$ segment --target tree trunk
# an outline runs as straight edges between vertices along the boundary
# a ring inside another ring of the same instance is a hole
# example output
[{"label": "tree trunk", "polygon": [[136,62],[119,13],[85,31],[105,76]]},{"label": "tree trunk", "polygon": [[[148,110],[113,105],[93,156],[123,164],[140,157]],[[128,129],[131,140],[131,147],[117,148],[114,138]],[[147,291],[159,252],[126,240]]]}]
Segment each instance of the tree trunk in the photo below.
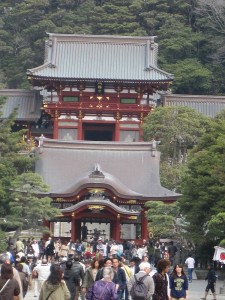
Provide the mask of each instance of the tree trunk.
[{"label": "tree trunk", "polygon": [[22,226],[19,226],[16,230],[12,238],[12,239],[14,243],[14,245],[17,239],[20,235],[22,231]]}]

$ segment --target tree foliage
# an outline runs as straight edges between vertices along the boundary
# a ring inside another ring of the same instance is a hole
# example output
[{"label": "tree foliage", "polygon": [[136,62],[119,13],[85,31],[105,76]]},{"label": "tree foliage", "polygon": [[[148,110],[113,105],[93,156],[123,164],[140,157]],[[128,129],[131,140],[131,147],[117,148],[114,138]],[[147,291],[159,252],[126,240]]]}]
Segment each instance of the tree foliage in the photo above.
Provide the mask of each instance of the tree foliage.
[{"label": "tree foliage", "polygon": [[[0,212],[1,228],[5,230],[14,229],[22,230],[24,228],[38,228],[38,220],[45,218],[47,219],[56,213],[56,210],[50,206],[51,199],[47,197],[38,197],[38,195],[47,191],[47,187],[39,176],[32,172],[34,168],[34,159],[32,153],[32,146],[28,145],[24,140],[24,130],[13,132],[12,128],[16,116],[17,110],[16,110],[7,118],[0,122]],[[0,107],[4,104],[5,99],[0,97]]]},{"label": "tree foliage", "polygon": [[183,196],[179,202],[181,211],[186,217],[189,223],[187,231],[197,243],[203,243],[205,239],[211,240],[215,241],[216,238],[220,239],[219,229],[215,233],[215,222],[221,222],[222,215],[219,214],[225,211],[225,171],[225,163],[224,159],[225,151],[225,143],[224,139],[225,133],[225,119],[218,119],[213,122],[211,127],[201,138],[195,148],[191,151],[187,165],[188,167],[184,177],[183,176],[182,192]]},{"label": "tree foliage", "polygon": [[164,204],[164,203],[160,201],[158,202],[148,202],[146,203],[146,207],[148,208],[146,216],[147,216],[148,222],[148,227],[149,231],[153,233],[154,238],[157,240],[161,238],[173,238],[176,234],[177,233],[176,228],[176,218],[178,215],[178,209],[176,203],[170,204]]},{"label": "tree foliage", "polygon": [[202,115],[195,110],[187,107],[165,106],[167,107],[157,107],[145,120],[143,127],[143,136],[145,141],[149,141],[153,140],[159,141],[158,147],[161,152],[161,157],[160,176],[164,186],[171,189],[179,191],[182,177],[182,172],[185,168],[188,151],[196,145],[199,139],[206,131],[210,124],[211,119]]},{"label": "tree foliage", "polygon": [[36,229],[42,229],[42,219],[48,220],[52,217],[60,214],[60,210],[52,207],[51,204],[52,199],[44,195],[48,191],[48,187],[43,181],[42,177],[35,173],[23,173],[15,178],[11,186],[11,193],[9,207],[10,205],[10,214],[6,218],[8,224],[17,228],[17,234],[23,229],[31,228]]},{"label": "tree foliage", "polygon": [[[29,170],[31,170],[34,164],[34,159],[29,155],[29,151],[25,156],[22,152],[27,149],[27,145],[23,139],[24,131],[12,132],[12,128],[17,111],[15,110],[9,117],[0,122],[0,205],[0,217],[4,217],[6,213],[8,213],[9,192],[8,191],[11,185],[11,183],[16,177],[18,175]],[[0,108],[4,103],[5,99],[0,97]]]}]

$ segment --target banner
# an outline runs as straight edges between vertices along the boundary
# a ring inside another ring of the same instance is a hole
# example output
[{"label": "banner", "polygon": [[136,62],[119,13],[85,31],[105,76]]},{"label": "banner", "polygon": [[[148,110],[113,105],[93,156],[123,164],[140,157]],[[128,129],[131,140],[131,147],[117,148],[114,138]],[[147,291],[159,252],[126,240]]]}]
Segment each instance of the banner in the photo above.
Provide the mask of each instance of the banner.
[{"label": "banner", "polygon": [[215,250],[213,258],[214,261],[217,261],[223,264],[225,264],[225,248],[220,247],[218,246],[213,247],[215,248]]}]

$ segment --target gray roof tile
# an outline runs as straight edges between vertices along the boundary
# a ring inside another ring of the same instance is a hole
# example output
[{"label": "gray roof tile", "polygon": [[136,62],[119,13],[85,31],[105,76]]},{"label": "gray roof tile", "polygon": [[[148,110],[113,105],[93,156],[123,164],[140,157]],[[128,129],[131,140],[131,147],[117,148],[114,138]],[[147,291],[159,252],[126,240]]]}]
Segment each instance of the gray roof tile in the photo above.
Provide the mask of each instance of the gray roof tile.
[{"label": "gray roof tile", "polygon": [[225,109],[225,97],[223,96],[201,95],[191,95],[173,94],[170,94],[162,96],[164,106],[186,106],[192,108],[196,110],[204,115],[211,117],[214,117],[223,110]]},{"label": "gray roof tile", "polygon": [[39,92],[32,90],[34,91],[22,90],[11,90],[5,89],[7,90],[0,90],[0,96],[6,97],[6,101],[2,108],[1,110],[0,108],[0,119],[6,119],[12,113],[15,108],[19,109],[18,110],[16,118],[17,121],[33,120],[35,121],[39,119],[41,115],[41,109],[42,101],[41,101],[39,96]]},{"label": "gray roof tile", "polygon": [[28,70],[28,74],[36,77],[68,79],[76,79],[105,80],[111,81],[115,80],[132,81],[153,81],[160,82],[171,81],[174,76],[157,68],[157,52],[158,46],[154,41],[154,37],[133,37],[111,36],[97,36],[75,35],[49,34],[49,40],[46,44],[45,62],[44,65]]},{"label": "gray roof tile", "polygon": [[[161,186],[159,175],[159,166],[160,154],[156,150],[153,157],[152,143],[140,142],[129,143],[115,142],[67,141],[44,139],[43,145],[36,152],[38,159],[36,163],[36,172],[42,175],[45,181],[50,187],[50,193],[54,196],[66,195],[71,196],[79,192],[79,189],[86,187],[104,187],[112,189],[117,195],[125,198],[132,199],[152,198],[157,200],[162,197],[168,199],[175,199],[180,195]],[[98,163],[104,176],[94,177],[90,176],[96,164]]]}]

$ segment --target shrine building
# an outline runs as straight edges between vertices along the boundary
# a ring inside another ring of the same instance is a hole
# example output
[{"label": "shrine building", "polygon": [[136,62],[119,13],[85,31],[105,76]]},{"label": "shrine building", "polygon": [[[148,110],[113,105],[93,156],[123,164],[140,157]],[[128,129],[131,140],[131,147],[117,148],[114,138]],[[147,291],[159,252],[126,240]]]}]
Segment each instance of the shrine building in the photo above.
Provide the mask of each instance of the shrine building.
[{"label": "shrine building", "polygon": [[168,203],[175,202],[179,195],[161,186],[159,175],[159,167],[160,155],[156,148],[156,142],[142,142],[142,126],[144,119],[154,108],[156,100],[154,96],[157,91],[167,91],[174,77],[166,72],[159,69],[157,65],[158,55],[158,46],[153,37],[99,36],[58,34],[49,33],[49,37],[45,45],[44,65],[27,70],[29,80],[34,89],[39,90],[43,97],[42,111],[52,122],[53,126],[52,135],[39,137],[39,146],[36,150],[37,159],[36,170],[50,187],[48,195],[52,198],[52,205],[61,209],[62,215],[52,220],[48,224],[52,234],[56,237],[77,239],[82,238],[81,226],[85,224],[88,229],[88,238],[92,236],[94,230],[99,229],[103,237],[108,239],[121,240],[127,239],[131,240],[147,239],[149,234],[147,220],[145,216],[145,202],[150,201],[161,201]]}]

